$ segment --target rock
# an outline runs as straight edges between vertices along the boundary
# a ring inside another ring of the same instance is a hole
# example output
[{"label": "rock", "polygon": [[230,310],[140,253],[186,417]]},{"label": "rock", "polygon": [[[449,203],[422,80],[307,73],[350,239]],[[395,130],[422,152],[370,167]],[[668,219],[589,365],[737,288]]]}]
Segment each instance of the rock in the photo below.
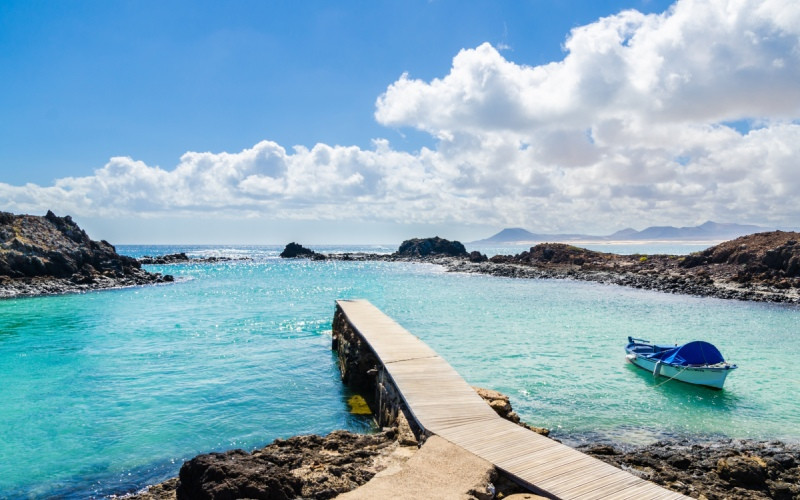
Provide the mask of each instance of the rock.
[{"label": "rock", "polygon": [[477,251],[473,251],[469,253],[469,261],[475,263],[487,262],[488,260],[487,256]]},{"label": "rock", "polygon": [[582,451],[611,464],[647,478],[665,487],[692,497],[707,498],[800,498],[800,469],[797,465],[800,454],[800,446],[775,442],[767,443],[743,440],[726,440],[707,442],[693,442],[689,440],[669,440],[634,448],[628,447],[616,454],[608,454],[605,449],[611,447],[604,445],[586,445],[577,447]]},{"label": "rock", "polygon": [[725,242],[689,256],[681,262],[682,267],[690,268],[706,264],[718,264],[742,266],[740,273],[749,276],[766,272],[778,272],[787,277],[800,277],[800,245],[796,244],[800,233],[794,232],[772,231],[745,236]]},{"label": "rock", "polygon": [[720,459],[717,464],[717,474],[724,480],[735,486],[739,486],[749,489],[761,489],[765,486],[767,465],[761,457],[743,456],[735,456],[733,457]]},{"label": "rock", "polygon": [[457,241],[451,241],[437,237],[430,238],[405,240],[394,255],[406,257],[421,257],[439,255],[457,257],[465,257],[469,256],[463,244]]},{"label": "rock", "polygon": [[150,486],[144,490],[129,497],[125,496],[124,498],[140,500],[172,500],[176,499],[176,491],[178,484],[178,478],[176,477],[159,484]]},{"label": "rock", "polygon": [[259,498],[279,500],[288,500],[299,496],[302,486],[300,480],[292,475],[289,470],[260,457],[251,455],[242,450],[233,450],[225,453],[215,453],[198,456],[187,462],[181,467],[179,477],[180,483],[176,491],[178,499],[216,499]]},{"label": "rock", "polygon": [[594,455],[611,456],[620,454],[615,448],[609,445],[601,445],[592,445],[583,451],[587,452],[586,453]]},{"label": "rock", "polygon": [[375,475],[378,469],[378,458],[385,456],[396,446],[395,431],[365,435],[355,434],[345,431],[335,431],[326,436],[298,436],[283,440],[276,440],[270,445],[250,453],[240,450],[200,455],[188,461],[181,467],[178,486],[176,491],[178,499],[207,499],[252,498],[274,499],[307,498],[324,499],[331,498],[364,484]]},{"label": "rock", "polygon": [[670,456],[667,460],[667,463],[673,467],[682,470],[687,470],[691,464],[691,459],[689,456],[680,454]]},{"label": "rock", "polygon": [[314,260],[324,260],[326,257],[297,243],[291,241],[283,250],[280,255],[281,258],[311,258]]},{"label": "rock", "polygon": [[141,264],[166,264],[179,263],[189,261],[189,257],[185,253],[181,252],[182,253],[165,254],[167,255],[153,257],[149,256],[144,256],[138,259]]},{"label": "rock", "polygon": [[769,491],[771,497],[776,499],[785,500],[795,500],[800,498],[800,485],[788,483],[783,481],[768,481]]},{"label": "rock", "polygon": [[772,460],[782,468],[786,470],[790,469],[796,466],[797,462],[793,456],[789,454],[779,452],[772,457]]},{"label": "rock", "polygon": [[546,437],[550,434],[549,429],[531,426],[526,423],[522,422],[518,414],[513,410],[508,396],[498,391],[477,387],[472,387],[482,399],[483,398],[496,413],[503,418],[519,425],[523,427]]},{"label": "rock", "polygon": [[0,213],[0,296],[33,295],[74,292],[113,287],[138,285],[168,281],[166,277],[142,270],[141,265],[136,259],[117,254],[115,247],[106,241],[93,241],[69,216],[59,217],[49,210],[46,216],[16,215],[5,212]]},{"label": "rock", "polygon": [[491,408],[499,415],[508,415],[511,411],[511,404],[507,401],[497,400],[488,401]]},{"label": "rock", "polygon": [[609,259],[611,255],[585,249],[569,245],[557,243],[542,243],[531,248],[527,255],[520,255],[519,260],[526,259],[533,263],[565,264],[581,266],[588,261],[595,261]]}]

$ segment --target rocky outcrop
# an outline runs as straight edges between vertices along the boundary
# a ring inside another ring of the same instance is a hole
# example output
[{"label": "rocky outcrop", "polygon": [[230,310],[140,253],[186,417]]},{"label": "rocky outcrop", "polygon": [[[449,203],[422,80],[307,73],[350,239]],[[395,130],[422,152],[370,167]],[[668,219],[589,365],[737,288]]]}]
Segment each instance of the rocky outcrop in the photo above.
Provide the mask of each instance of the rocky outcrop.
[{"label": "rocky outcrop", "polygon": [[324,437],[313,435],[293,437],[285,440],[276,440],[268,446],[250,453],[240,450],[200,455],[186,462],[181,468],[176,492],[178,499],[216,499],[255,498],[277,500],[298,498],[329,499],[364,484],[377,473],[376,459],[389,453],[396,444],[394,431],[390,430],[376,434],[355,434],[344,431],[335,431]]},{"label": "rocky outcrop", "polygon": [[469,261],[475,263],[479,263],[488,261],[488,259],[486,255],[481,253],[477,251],[473,251],[469,253]]},{"label": "rocky outcrop", "polygon": [[522,421],[517,413],[513,409],[508,396],[498,391],[477,387],[473,387],[479,396],[501,417],[539,434],[545,436],[549,436],[550,430],[545,428],[532,426]]},{"label": "rocky outcrop", "polygon": [[294,242],[292,242],[286,245],[286,246],[279,256],[282,258],[309,258],[313,260],[322,260],[327,259],[325,255],[306,248],[299,244]]},{"label": "rocky outcrop", "polygon": [[395,255],[401,257],[422,257],[439,255],[453,257],[465,257],[469,256],[463,244],[457,241],[452,241],[441,238],[437,236],[432,238],[414,239],[407,240],[402,243]]},{"label": "rocky outcrop", "polygon": [[766,233],[759,233],[726,242],[689,256],[680,263],[685,268],[714,265],[718,267],[730,267],[735,274],[734,280],[738,282],[770,281],[782,284],[788,278],[800,278],[800,233],[792,232],[775,231]]},{"label": "rocky outcrop", "polygon": [[681,493],[695,497],[704,496],[709,499],[735,498],[748,499],[793,499],[800,498],[800,447],[777,442],[737,441],[702,442],[684,441],[662,441],[646,446],[625,450],[608,445],[585,445],[578,449],[641,477]]},{"label": "rocky outcrop", "polygon": [[144,271],[137,259],[117,254],[113,245],[105,241],[93,241],[69,216],[59,217],[49,211],[46,216],[16,215],[0,211],[0,297],[9,297],[21,295],[36,295],[71,292],[172,281],[172,277]]}]

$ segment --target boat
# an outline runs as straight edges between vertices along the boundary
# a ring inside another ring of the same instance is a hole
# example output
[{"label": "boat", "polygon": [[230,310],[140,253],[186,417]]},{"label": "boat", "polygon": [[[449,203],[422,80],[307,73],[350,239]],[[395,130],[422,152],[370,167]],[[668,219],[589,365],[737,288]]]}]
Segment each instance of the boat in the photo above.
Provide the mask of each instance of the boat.
[{"label": "boat", "polygon": [[677,380],[687,383],[709,387],[716,389],[722,389],[725,379],[731,371],[737,369],[737,365],[726,362],[720,352],[713,344],[703,341],[694,341],[681,345],[658,345],[646,340],[629,337],[627,346],[625,347],[627,360],[633,364],[652,373],[656,377],[665,377],[669,380]]}]

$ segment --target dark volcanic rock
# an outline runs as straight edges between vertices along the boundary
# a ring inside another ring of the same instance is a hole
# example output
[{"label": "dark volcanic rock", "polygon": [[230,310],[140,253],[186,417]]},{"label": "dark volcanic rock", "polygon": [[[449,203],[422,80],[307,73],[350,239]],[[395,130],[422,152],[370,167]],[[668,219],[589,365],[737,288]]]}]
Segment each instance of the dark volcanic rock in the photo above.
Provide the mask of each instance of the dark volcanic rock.
[{"label": "dark volcanic rock", "polygon": [[252,455],[242,450],[237,449],[223,453],[214,453],[198,456],[181,466],[177,491],[178,498],[195,499],[221,499],[258,498],[280,500],[294,499],[300,495],[302,484],[300,480],[292,475],[289,469],[275,464],[264,458]]},{"label": "dark volcanic rock", "polygon": [[173,277],[150,273],[141,269],[140,263],[135,259],[117,254],[115,248],[106,241],[93,241],[69,216],[59,217],[49,211],[46,216],[16,215],[4,212],[0,213],[0,296],[34,295],[69,292],[170,281]]},{"label": "dark volcanic rock", "polygon": [[180,253],[168,254],[160,256],[143,256],[137,260],[142,264],[154,264],[163,265],[193,262],[209,263],[233,261],[250,260],[250,257],[226,257],[222,256],[196,257],[190,257],[185,253]]},{"label": "dark volcanic rock", "polygon": [[463,244],[457,241],[451,241],[437,237],[421,239],[417,238],[404,241],[394,255],[406,257],[423,257],[437,255],[456,257],[465,257],[469,255],[466,250]]},{"label": "dark volcanic rock", "polygon": [[300,436],[275,441],[266,447],[251,453],[240,450],[200,455],[185,463],[180,469],[177,499],[220,499],[251,498],[277,500],[296,498],[328,499],[355,488],[371,479],[377,471],[373,461],[395,443],[396,434],[392,431],[368,435],[355,434],[345,431],[336,431],[324,437],[314,435]]},{"label": "dark volcanic rock", "polygon": [[185,262],[189,261],[189,257],[185,253],[181,252],[181,253],[168,254],[160,256],[153,257],[146,255],[137,260],[142,264],[169,264]]},{"label": "dark volcanic rock", "polygon": [[475,263],[487,262],[488,260],[487,256],[477,251],[473,251],[469,253],[469,261]]},{"label": "dark volcanic rock", "polygon": [[607,445],[585,445],[577,449],[673,490],[694,497],[704,496],[710,499],[734,498],[751,499],[775,498],[782,499],[800,499],[800,447],[779,442],[731,441],[700,443],[683,440],[679,441],[663,441],[622,451]]},{"label": "dark volcanic rock", "polygon": [[325,260],[325,255],[315,252],[295,242],[290,242],[283,250],[280,255],[281,258],[310,258],[314,260]]}]

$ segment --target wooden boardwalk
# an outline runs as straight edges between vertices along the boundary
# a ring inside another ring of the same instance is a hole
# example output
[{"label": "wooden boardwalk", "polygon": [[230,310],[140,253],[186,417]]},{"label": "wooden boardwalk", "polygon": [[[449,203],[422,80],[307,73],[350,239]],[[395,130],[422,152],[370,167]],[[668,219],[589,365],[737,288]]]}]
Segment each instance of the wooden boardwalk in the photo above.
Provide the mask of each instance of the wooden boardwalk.
[{"label": "wooden boardwalk", "polygon": [[341,300],[337,302],[353,327],[369,345],[381,361],[418,425],[427,432],[438,435],[488,461],[523,485],[538,493],[552,498],[575,499],[675,499],[688,497],[665,489],[506,420],[497,415],[452,367],[426,344],[365,300]]}]

